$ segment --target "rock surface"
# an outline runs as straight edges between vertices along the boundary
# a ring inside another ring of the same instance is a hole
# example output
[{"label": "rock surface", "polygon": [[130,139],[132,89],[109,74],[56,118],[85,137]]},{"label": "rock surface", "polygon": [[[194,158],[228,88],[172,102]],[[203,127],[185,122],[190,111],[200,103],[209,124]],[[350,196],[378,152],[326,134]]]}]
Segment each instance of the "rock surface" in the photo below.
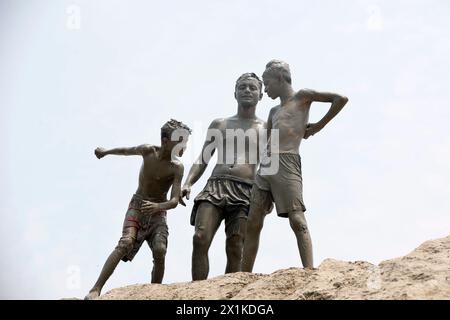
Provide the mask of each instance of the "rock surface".
[{"label": "rock surface", "polygon": [[100,299],[203,299],[274,299],[278,300],[287,299],[376,299],[450,299],[450,236],[444,238],[425,242],[410,254],[400,258],[384,261],[377,266],[364,261],[349,262],[327,259],[315,270],[306,270],[299,268],[291,268],[277,271],[268,275],[264,274],[238,273],[224,275],[203,281],[179,283],[166,285],[152,284],[134,285],[112,290],[103,295]]}]

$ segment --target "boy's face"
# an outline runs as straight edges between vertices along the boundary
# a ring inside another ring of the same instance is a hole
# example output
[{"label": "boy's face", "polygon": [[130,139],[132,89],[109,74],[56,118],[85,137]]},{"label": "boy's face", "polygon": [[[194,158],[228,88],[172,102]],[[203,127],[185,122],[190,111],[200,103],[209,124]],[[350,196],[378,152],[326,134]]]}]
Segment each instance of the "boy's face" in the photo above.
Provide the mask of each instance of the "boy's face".
[{"label": "boy's face", "polygon": [[262,77],[265,90],[264,90],[270,98],[275,99],[279,97],[282,85],[282,83],[281,76],[274,75],[273,73],[265,71]]},{"label": "boy's face", "polygon": [[257,80],[252,78],[247,78],[239,81],[235,89],[235,97],[238,102],[238,104],[246,106],[255,106],[262,97],[262,93],[260,89],[259,84]]},{"label": "boy's face", "polygon": [[178,140],[173,141],[169,139],[165,138],[164,138],[162,142],[164,143],[166,148],[176,155],[176,156],[181,157],[184,153],[185,149],[187,148],[188,136],[188,135],[184,136],[180,136]]},{"label": "boy's face", "polygon": [[181,157],[183,156],[185,149],[186,151],[187,146],[188,138],[189,140],[188,136],[184,136],[186,137],[180,137],[180,139],[178,143],[181,148],[180,149],[178,153],[178,156]]}]

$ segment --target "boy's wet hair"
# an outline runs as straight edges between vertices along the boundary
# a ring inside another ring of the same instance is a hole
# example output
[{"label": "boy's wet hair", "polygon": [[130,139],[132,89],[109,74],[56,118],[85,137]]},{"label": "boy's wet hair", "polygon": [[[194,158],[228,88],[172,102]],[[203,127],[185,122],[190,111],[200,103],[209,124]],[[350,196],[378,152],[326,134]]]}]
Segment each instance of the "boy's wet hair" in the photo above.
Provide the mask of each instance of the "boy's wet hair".
[{"label": "boy's wet hair", "polygon": [[266,71],[265,69],[264,73],[268,73],[277,74],[281,75],[284,80],[290,84],[292,84],[290,69],[289,64],[283,61],[274,59],[274,60],[269,61],[266,66]]},{"label": "boy's wet hair", "polygon": [[259,77],[254,73],[244,73],[238,78],[236,82],[235,89],[236,90],[240,82],[247,79],[253,79],[257,80],[260,91],[262,91],[262,86],[263,84]]},{"label": "boy's wet hair", "polygon": [[164,138],[171,139],[172,133],[173,132],[178,129],[185,130],[191,135],[192,131],[188,126],[181,122],[174,119],[170,119],[172,120],[166,122],[161,128],[161,139]]}]

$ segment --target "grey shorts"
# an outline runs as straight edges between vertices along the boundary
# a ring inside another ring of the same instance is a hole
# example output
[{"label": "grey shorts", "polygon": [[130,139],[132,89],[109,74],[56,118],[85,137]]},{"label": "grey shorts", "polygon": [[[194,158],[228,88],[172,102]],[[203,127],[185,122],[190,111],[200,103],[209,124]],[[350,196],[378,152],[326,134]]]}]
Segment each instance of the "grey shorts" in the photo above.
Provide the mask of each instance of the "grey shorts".
[{"label": "grey shorts", "polygon": [[[128,230],[131,227],[136,228],[137,232],[136,239],[133,239],[133,248],[127,255],[122,258],[123,261],[132,261],[137,252],[138,252],[144,241],[147,241],[149,247],[153,250],[154,241],[162,241],[166,247],[167,245],[169,232],[166,220],[166,211],[157,212],[151,215],[146,215],[142,214],[140,209],[144,198],[142,196],[135,194],[131,199],[124,221],[122,231],[122,237],[125,238],[129,237]],[[146,200],[157,202],[161,202],[154,199],[145,199]]]},{"label": "grey shorts", "polygon": [[[265,202],[265,206],[269,206],[273,201],[275,204],[278,216],[283,217],[287,217],[290,212],[299,210],[306,211],[306,209],[303,201],[302,190],[301,159],[299,154],[281,153],[279,156],[279,168],[277,173],[272,175],[262,175],[260,169],[257,174],[255,181],[255,186],[259,189],[267,192],[267,199],[260,199],[252,198],[252,202],[255,202],[261,205]],[[262,197],[259,195],[255,195],[256,192],[252,192],[255,196]]]},{"label": "grey shorts", "polygon": [[225,220],[225,230],[227,237],[240,232],[240,219],[247,219],[250,205],[250,201],[252,186],[252,181],[243,180],[233,176],[223,175],[210,177],[205,187],[195,198],[190,220],[191,225],[195,226],[197,211],[202,202],[207,202],[219,208],[222,212],[223,219]]}]

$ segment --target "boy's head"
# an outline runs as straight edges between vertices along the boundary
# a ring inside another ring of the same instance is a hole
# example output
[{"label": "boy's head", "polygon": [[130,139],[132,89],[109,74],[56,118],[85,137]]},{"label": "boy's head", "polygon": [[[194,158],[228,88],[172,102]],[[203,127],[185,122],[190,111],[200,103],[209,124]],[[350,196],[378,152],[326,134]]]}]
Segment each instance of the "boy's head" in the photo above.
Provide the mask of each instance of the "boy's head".
[{"label": "boy's head", "polygon": [[176,146],[176,156],[182,156],[186,147],[187,142],[188,138],[192,131],[188,126],[177,120],[172,119],[165,123],[161,128],[161,144],[170,150],[173,150]]},{"label": "boy's head", "polygon": [[269,97],[273,99],[278,98],[282,89],[286,86],[292,84],[291,75],[289,65],[285,62],[278,60],[272,60],[266,64],[266,68],[263,74],[263,79],[265,90]]},{"label": "boy's head", "polygon": [[235,86],[235,97],[239,104],[245,106],[255,106],[262,97],[262,82],[255,73],[243,73],[237,80]]}]

